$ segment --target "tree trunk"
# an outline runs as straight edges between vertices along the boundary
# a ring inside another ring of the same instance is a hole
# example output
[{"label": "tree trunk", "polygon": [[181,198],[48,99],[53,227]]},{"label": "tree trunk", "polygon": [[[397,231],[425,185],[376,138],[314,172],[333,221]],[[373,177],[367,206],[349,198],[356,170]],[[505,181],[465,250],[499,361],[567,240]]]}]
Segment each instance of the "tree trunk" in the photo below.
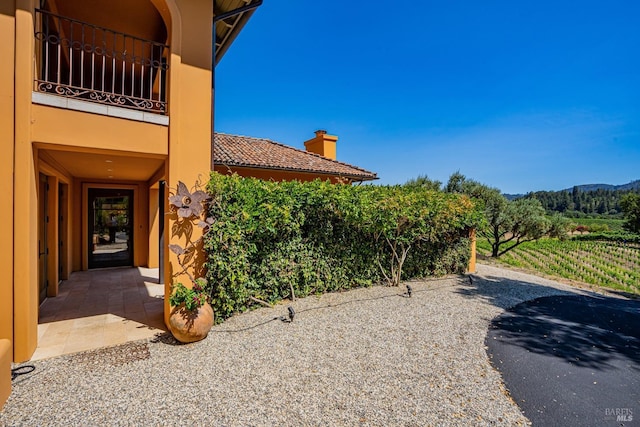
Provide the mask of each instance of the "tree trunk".
[{"label": "tree trunk", "polygon": [[499,245],[497,244],[492,244],[492,254],[491,256],[495,258],[498,258],[499,254]]}]

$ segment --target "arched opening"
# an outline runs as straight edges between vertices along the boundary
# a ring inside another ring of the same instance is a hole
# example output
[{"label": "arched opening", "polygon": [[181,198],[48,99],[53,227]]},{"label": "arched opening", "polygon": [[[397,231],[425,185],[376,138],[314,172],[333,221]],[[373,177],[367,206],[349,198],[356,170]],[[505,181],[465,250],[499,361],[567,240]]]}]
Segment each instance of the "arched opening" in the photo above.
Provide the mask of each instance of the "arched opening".
[{"label": "arched opening", "polygon": [[38,61],[37,90],[43,92],[162,114],[166,113],[168,59],[169,55],[169,33],[162,15],[150,0],[99,0],[88,2],[81,0],[43,0],[41,7],[36,14],[36,45]]}]

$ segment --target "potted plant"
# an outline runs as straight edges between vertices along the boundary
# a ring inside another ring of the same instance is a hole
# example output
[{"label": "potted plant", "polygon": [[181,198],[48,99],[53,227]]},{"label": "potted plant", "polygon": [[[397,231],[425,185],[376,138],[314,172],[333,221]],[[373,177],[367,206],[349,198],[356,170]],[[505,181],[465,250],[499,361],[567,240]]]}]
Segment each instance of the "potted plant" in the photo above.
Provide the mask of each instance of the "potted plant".
[{"label": "potted plant", "polygon": [[198,278],[190,289],[179,282],[172,285],[172,293],[170,299],[170,303],[172,308],[169,320],[171,331],[175,338],[184,343],[188,343],[198,341],[204,339],[213,325],[214,321],[214,313],[212,308],[209,303],[209,298],[205,290],[206,283],[205,279]]},{"label": "potted plant", "polygon": [[169,249],[174,253],[181,268],[173,276],[174,280],[181,276],[187,276],[191,284],[190,288],[181,282],[174,282],[171,287],[172,292],[169,300],[171,307],[169,322],[170,331],[177,340],[186,343],[202,340],[206,337],[214,322],[214,313],[209,303],[210,296],[207,292],[207,280],[200,276],[204,274],[202,236],[192,242],[193,227],[203,228],[203,235],[214,221],[210,218],[202,219],[206,212],[206,204],[209,199],[207,193],[200,189],[197,183],[190,192],[183,182],[179,182],[174,194],[169,197],[169,202],[175,222],[172,228],[172,237],[184,237],[185,245],[173,244],[169,245]]}]

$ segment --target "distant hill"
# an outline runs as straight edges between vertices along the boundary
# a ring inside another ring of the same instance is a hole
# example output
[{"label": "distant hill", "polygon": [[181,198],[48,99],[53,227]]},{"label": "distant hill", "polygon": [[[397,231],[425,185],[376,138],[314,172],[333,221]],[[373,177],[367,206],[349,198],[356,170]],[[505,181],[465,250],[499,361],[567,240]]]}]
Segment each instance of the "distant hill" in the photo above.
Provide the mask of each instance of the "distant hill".
[{"label": "distant hill", "polygon": [[526,196],[523,194],[508,194],[504,193],[503,196],[508,200],[514,200]]},{"label": "distant hill", "polygon": [[[595,184],[577,185],[578,189],[582,191],[610,190],[617,191],[617,190],[624,191],[640,189],[640,180],[635,180],[626,184],[619,185],[601,184]],[[569,188],[561,191],[572,191],[573,188]]]},{"label": "distant hill", "polygon": [[[640,180],[635,180],[628,183],[620,185],[602,184],[585,184],[576,186],[580,191],[585,192],[601,190],[617,191],[621,191],[640,190]],[[509,200],[514,200],[526,196],[526,194],[510,194],[504,193],[503,196]],[[556,193],[563,192],[561,191],[572,192],[573,191],[573,187],[557,191]],[[550,191],[547,193],[554,193],[554,191]]]},{"label": "distant hill", "polygon": [[[620,200],[623,195],[631,191],[636,191],[640,192],[640,180],[636,180],[622,185],[598,184],[577,185],[571,188],[559,191],[543,191],[531,192],[521,197],[538,199],[547,212],[561,212],[568,216],[578,217],[587,215],[590,216],[620,216],[622,212],[620,205]],[[515,198],[519,198],[515,195],[509,195]]]}]

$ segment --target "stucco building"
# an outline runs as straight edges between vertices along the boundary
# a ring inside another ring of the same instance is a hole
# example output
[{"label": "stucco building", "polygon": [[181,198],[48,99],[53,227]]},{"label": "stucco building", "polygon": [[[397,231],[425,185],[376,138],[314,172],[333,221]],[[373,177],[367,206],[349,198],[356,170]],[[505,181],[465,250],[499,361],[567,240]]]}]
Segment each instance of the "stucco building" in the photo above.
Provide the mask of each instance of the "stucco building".
[{"label": "stucco building", "polygon": [[[5,241],[0,266],[5,276],[0,285],[0,406],[10,391],[9,363],[29,360],[37,346],[38,308],[43,299],[57,296],[60,281],[68,278],[71,272],[100,267],[121,265],[159,267],[168,294],[172,259],[168,251],[170,220],[162,222],[167,205],[166,189],[175,187],[179,180],[190,184],[210,171],[214,68],[261,1],[247,0],[1,0],[0,11],[0,111],[0,183],[5,204],[0,211],[0,233]],[[164,298],[167,317],[168,298]]]},{"label": "stucco building", "polygon": [[219,173],[228,174],[236,173],[240,176],[249,177],[254,177],[267,180],[282,181],[296,180],[301,181],[310,181],[316,179],[329,180],[333,183],[343,183],[347,184],[356,183],[378,179],[376,174],[356,166],[342,162],[337,160],[337,136],[327,134],[325,130],[318,130],[314,138],[304,142],[305,151],[267,139],[219,133],[215,133],[213,145],[213,158],[214,170]]}]

